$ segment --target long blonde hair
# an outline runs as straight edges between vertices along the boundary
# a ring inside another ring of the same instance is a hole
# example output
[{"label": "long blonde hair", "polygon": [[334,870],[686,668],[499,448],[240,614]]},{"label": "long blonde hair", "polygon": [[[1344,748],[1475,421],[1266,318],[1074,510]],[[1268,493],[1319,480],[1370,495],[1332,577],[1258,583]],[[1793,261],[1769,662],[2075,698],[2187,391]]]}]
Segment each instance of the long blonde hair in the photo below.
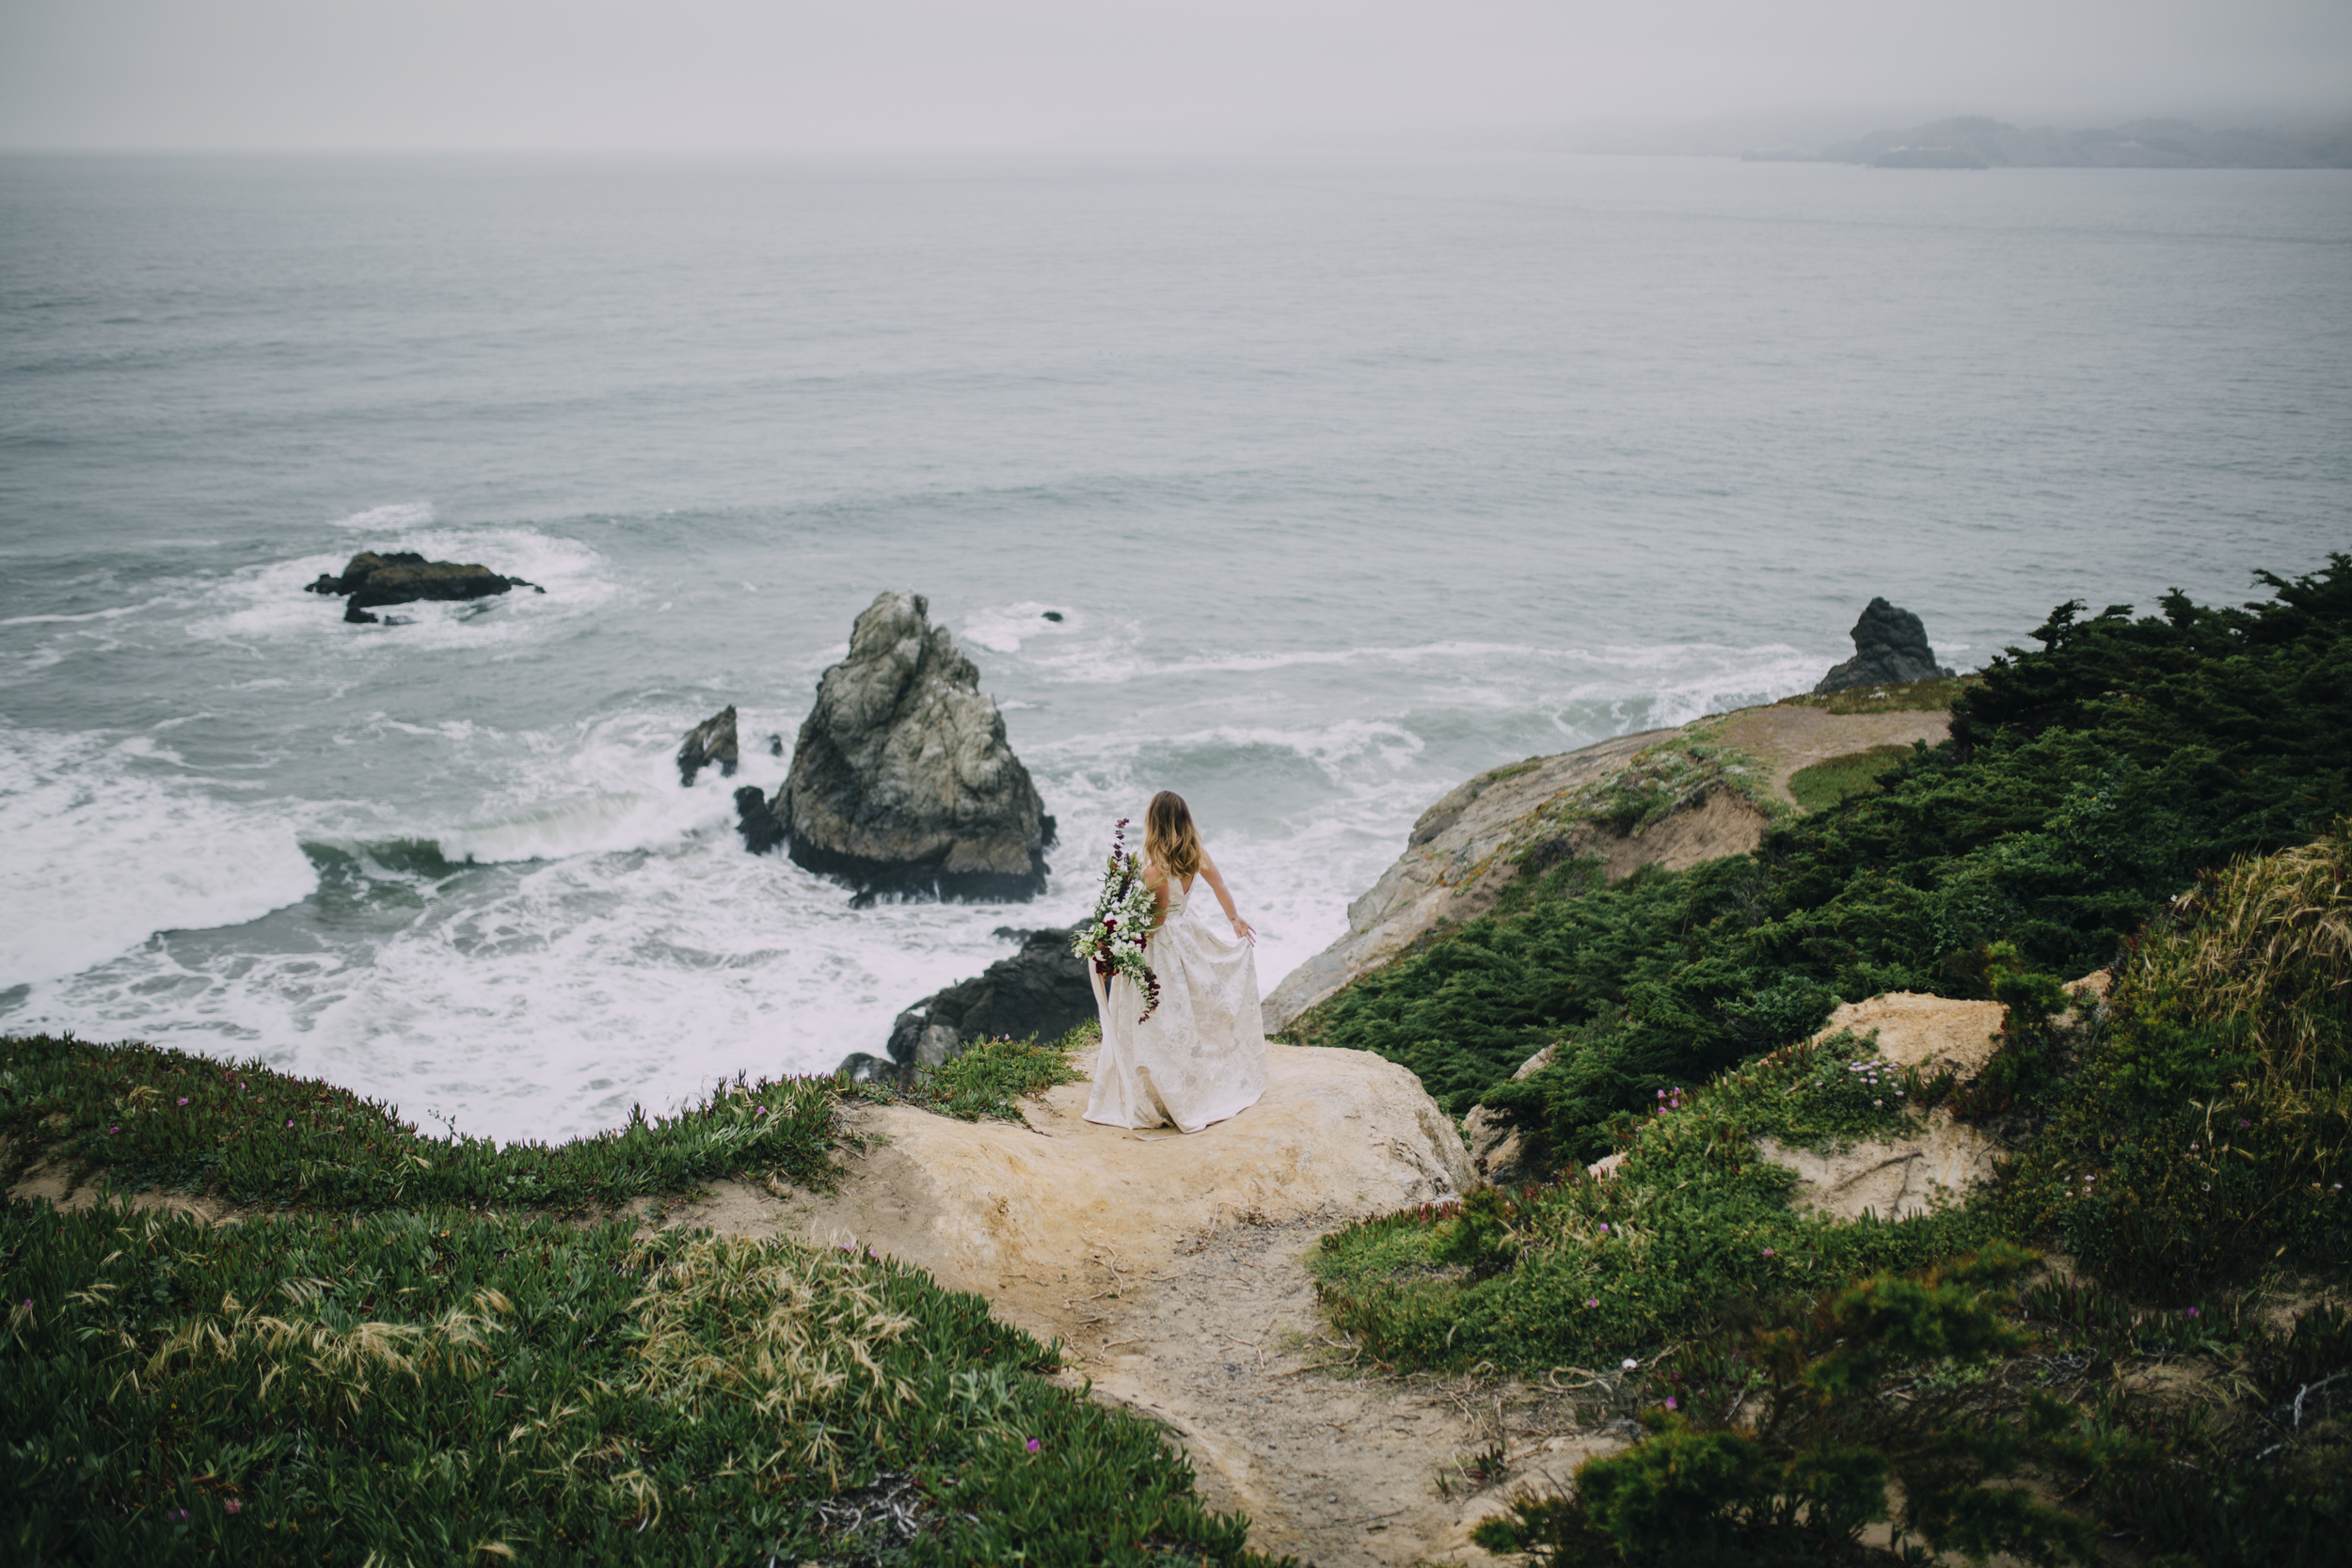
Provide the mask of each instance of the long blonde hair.
[{"label": "long blonde hair", "polygon": [[1146,858],[1170,875],[1189,879],[1200,871],[1203,857],[1200,837],[1185,801],[1178,794],[1163,790],[1154,795],[1147,807],[1144,841]]}]

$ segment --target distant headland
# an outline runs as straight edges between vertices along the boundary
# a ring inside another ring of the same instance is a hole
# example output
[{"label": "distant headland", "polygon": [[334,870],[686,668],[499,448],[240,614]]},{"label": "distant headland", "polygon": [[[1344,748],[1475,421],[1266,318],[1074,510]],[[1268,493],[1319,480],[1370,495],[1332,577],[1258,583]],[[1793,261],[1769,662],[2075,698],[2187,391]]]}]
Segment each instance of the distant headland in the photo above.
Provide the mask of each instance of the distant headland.
[{"label": "distant headland", "polygon": [[1810,147],[1752,148],[1741,154],[1746,161],[1837,162],[1885,167],[1968,168],[2010,167],[2159,167],[2352,168],[2352,119],[2304,129],[2261,128],[2204,129],[2184,119],[2145,119],[2108,128],[2019,127],[1983,115],[1946,119],[1900,130],[1881,130],[1846,141]]}]

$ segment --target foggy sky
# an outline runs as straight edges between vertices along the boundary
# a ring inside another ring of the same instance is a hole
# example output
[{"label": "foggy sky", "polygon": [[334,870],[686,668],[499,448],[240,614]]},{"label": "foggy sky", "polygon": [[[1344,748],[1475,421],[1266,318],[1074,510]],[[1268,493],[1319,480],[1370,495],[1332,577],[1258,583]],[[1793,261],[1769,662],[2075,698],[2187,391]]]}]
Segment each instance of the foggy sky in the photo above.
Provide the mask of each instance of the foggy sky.
[{"label": "foggy sky", "polygon": [[0,147],[18,149],[766,150],[1028,146],[1229,146],[1255,141],[1504,137],[1551,128],[1643,126],[1768,113],[1848,116],[1848,133],[1961,111],[2075,126],[2174,113],[2214,123],[2261,123],[2352,112],[2352,0],[0,0]]}]

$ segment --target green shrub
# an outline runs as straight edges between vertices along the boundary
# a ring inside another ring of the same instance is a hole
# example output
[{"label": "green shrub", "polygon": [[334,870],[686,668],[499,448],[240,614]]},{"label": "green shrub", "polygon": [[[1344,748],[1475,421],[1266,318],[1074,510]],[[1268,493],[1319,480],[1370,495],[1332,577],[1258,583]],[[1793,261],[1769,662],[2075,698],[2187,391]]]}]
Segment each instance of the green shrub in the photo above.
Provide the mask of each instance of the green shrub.
[{"label": "green shrub", "polygon": [[[0,1541],[10,1562],[295,1564],[500,1560],[557,1563],[1049,1562],[1244,1561],[1245,1520],[1202,1512],[1185,1465],[1148,1424],[1034,1377],[1055,1353],[991,1318],[981,1298],[942,1291],[917,1271],[838,1249],[454,1212],[269,1219],[220,1226],[106,1207],[69,1214],[21,1201],[0,1210],[0,1271],[8,1299],[0,1348]],[[900,1533],[877,1499],[894,1499],[914,1533]]]},{"label": "green shrub", "polygon": [[[1603,890],[1574,883],[1461,927],[1360,979],[1300,1021],[1302,1038],[1374,1051],[1410,1067],[1455,1115],[1483,1100],[1567,1159],[1605,1152],[1608,1117],[1809,1032],[1836,1003],[1895,989],[1987,996],[1990,945],[2006,942],[2027,972],[2076,975],[2110,963],[2124,941],[2204,867],[2310,840],[2352,805],[2352,558],[2339,554],[2317,575],[2292,580],[2265,576],[2275,599],[2243,610],[2209,610],[2170,594],[2161,616],[2134,619],[2121,606],[2086,620],[2075,604],[2055,610],[2033,652],[2011,651],[1958,693],[1951,743],[1904,757],[1874,791],[1769,830],[1760,851],[1674,874],[1651,868]],[[1510,1074],[1538,1049],[1559,1045],[1550,1067],[1514,1085]]]},{"label": "green shrub", "polygon": [[1809,1293],[1873,1270],[1919,1268],[1975,1244],[1986,1233],[1980,1215],[1954,1209],[1896,1221],[1839,1222],[1791,1209],[1792,1172],[1758,1154],[1755,1142],[1769,1135],[1789,1146],[1833,1151],[1861,1138],[1898,1136],[1920,1125],[1912,1109],[1933,1085],[1885,1066],[1867,1045],[1845,1033],[1817,1045],[1801,1045],[1737,1070],[1703,1089],[1669,1091],[1647,1115],[1616,1122],[1627,1158],[1607,1180],[1570,1177],[1512,1196],[1486,1189],[1458,1203],[1424,1207],[1359,1222],[1326,1236],[1311,1260],[1327,1311],[1378,1359],[1407,1368],[1599,1366],[1700,1334],[1722,1311]]},{"label": "green shrub", "polygon": [[2341,1269],[2352,1253],[2352,834],[2341,827],[2325,840],[2204,875],[2144,936],[2130,942],[2117,970],[2106,1024],[2058,1099],[2048,1128],[2015,1169],[2005,1201],[2008,1222],[2022,1234],[2050,1234],[2106,1283],[2167,1302],[2193,1300],[2215,1281],[2280,1261],[2304,1269]]},{"label": "green shrub", "polygon": [[[2039,1392],[2019,1396],[1983,1373],[1988,1362],[2025,1350],[2027,1337],[2002,1317],[1998,1292],[2031,1259],[1998,1245],[1920,1278],[1882,1275],[1843,1289],[1744,1337],[1733,1354],[1747,1369],[1727,1412],[1709,1420],[1674,1395],[1645,1413],[1646,1441],[1579,1467],[1571,1496],[1516,1498],[1511,1515],[1482,1524],[1473,1538],[1488,1550],[1530,1553],[1540,1562],[1566,1565],[1804,1564],[1897,1561],[1909,1538],[1979,1560],[1996,1550],[2036,1563],[2092,1560],[2092,1534],[2085,1521],[2045,1504],[2023,1481],[2052,1471],[2088,1469],[2098,1455],[2070,1436],[2075,1413]],[[1864,1546],[1864,1528],[1892,1518],[1897,1527],[1892,1552]],[[1899,1487],[1899,1510],[1890,1510],[1889,1483]]]},{"label": "green shrub", "polygon": [[1910,753],[1910,747],[1885,745],[1848,753],[1797,770],[1788,777],[1788,787],[1801,807],[1811,813],[1835,805],[1851,796],[1868,793],[1878,788],[1878,776],[1898,767]]},{"label": "green shrub", "polygon": [[44,1036],[0,1038],[0,1133],[11,1142],[11,1180],[44,1158],[65,1165],[79,1180],[99,1172],[125,1190],[153,1187],[217,1196],[236,1204],[376,1209],[443,1204],[575,1212],[617,1207],[634,1197],[690,1189],[723,1175],[765,1175],[817,1187],[830,1186],[838,1098],[832,1079],[812,1078],[723,1084],[702,1104],[651,1118],[634,1107],[625,1127],[558,1145],[421,1134],[386,1105],[326,1083],[285,1075],[257,1063],[228,1063],[135,1042],[110,1046]]}]

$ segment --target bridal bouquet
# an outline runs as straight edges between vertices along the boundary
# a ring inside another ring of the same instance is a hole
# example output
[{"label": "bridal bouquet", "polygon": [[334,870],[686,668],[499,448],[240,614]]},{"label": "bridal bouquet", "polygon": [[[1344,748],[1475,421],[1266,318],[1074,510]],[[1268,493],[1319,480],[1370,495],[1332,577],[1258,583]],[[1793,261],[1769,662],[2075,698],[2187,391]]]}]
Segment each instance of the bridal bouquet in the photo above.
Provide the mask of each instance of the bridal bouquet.
[{"label": "bridal bouquet", "polygon": [[1139,858],[1123,848],[1123,831],[1129,819],[1121,818],[1116,824],[1112,847],[1092,918],[1081,927],[1073,942],[1073,954],[1089,963],[1106,983],[1121,973],[1131,977],[1144,993],[1147,1003],[1142,1018],[1147,1020],[1159,1003],[1160,983],[1145,958],[1145,947],[1154,911],[1154,900],[1143,879]]}]

